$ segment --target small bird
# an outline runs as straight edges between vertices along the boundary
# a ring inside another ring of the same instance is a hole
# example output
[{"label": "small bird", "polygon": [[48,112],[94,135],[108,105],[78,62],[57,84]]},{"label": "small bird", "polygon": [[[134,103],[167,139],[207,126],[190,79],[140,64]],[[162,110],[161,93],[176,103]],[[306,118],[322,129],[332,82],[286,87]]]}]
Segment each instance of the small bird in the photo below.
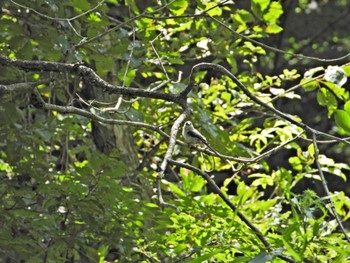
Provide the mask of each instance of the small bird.
[{"label": "small bird", "polygon": [[222,158],[219,153],[212,148],[208,143],[206,139],[198,130],[194,128],[192,123],[190,122],[192,121],[186,121],[183,127],[182,134],[185,139],[189,144],[198,145],[204,145],[210,149],[212,151],[219,157]]},{"label": "small bird", "polygon": [[183,131],[182,132],[183,136],[187,142],[194,145],[196,144],[203,145],[207,145],[207,141],[205,137],[196,129],[194,128],[192,123],[190,122],[192,121],[186,121],[183,127]]}]

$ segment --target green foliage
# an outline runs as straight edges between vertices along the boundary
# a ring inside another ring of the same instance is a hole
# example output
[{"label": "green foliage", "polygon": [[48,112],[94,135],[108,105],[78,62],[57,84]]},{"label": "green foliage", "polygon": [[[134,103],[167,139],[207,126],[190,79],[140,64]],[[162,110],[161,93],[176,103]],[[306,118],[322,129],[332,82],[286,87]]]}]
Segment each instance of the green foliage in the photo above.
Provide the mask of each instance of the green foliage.
[{"label": "green foliage", "polygon": [[[350,76],[348,65],[342,67],[334,66],[330,66],[325,69],[322,67],[318,67],[310,70],[305,73],[304,77],[301,81],[305,90],[310,92],[317,88],[317,101],[319,105],[327,107],[328,111],[328,117],[331,117],[334,113],[334,118],[337,125],[340,130],[340,133],[349,133],[350,131],[349,122],[350,124],[349,105],[348,101],[349,99],[349,91],[343,86],[347,81],[347,76]],[[339,109],[339,100],[344,103],[345,103],[344,110]],[[321,72],[325,72],[319,77],[315,77],[316,74],[320,74]]]},{"label": "green foliage", "polygon": [[[211,146],[222,154],[242,158],[262,158],[245,162],[235,159],[230,161],[237,171],[219,158],[201,154],[180,143],[176,145],[172,158],[200,168],[215,167],[214,176],[222,183],[220,189],[237,208],[233,209],[210,187],[210,183],[193,171],[175,166],[167,168],[167,175],[176,177],[162,179],[163,199],[179,208],[180,214],[170,208],[159,207],[154,191],[157,172],[168,148],[168,138],[157,129],[149,130],[138,128],[131,131],[138,168],[131,169],[124,157],[133,155],[131,148],[126,154],[116,147],[106,155],[97,149],[93,130],[96,122],[78,115],[40,108],[29,91],[1,93],[0,118],[0,222],[0,257],[29,262],[284,262],[286,256],[293,262],[346,262],[350,256],[349,244],[338,230],[328,201],[333,200],[336,211],[343,222],[350,220],[350,200],[345,189],[333,191],[330,197],[309,189],[301,192],[299,186],[305,179],[321,180],[317,164],[329,178],[346,182],[350,169],[346,161],[350,154],[343,144],[336,144],[334,151],[320,147],[321,153],[307,140],[302,128],[280,118],[253,102],[230,78],[208,70],[197,72],[194,78],[199,85],[188,95],[194,124],[208,139]],[[176,94],[185,89],[192,66],[203,61],[225,65],[260,101],[289,113],[305,94],[313,94],[316,102],[327,110],[329,119],[334,116],[335,123],[326,133],[350,134],[350,106],[347,79],[350,75],[350,65],[311,68],[305,73],[288,65],[277,73],[266,74],[263,59],[272,60],[267,47],[252,41],[274,36],[283,30],[280,20],[284,11],[281,1],[253,0],[248,8],[239,8],[230,1],[220,6],[214,1],[198,1],[178,0],[159,6],[162,1],[107,1],[100,6],[100,1],[52,1],[21,1],[25,8],[10,1],[3,4],[1,16],[0,51],[11,58],[68,63],[84,63],[96,71],[98,75],[113,85]],[[47,102],[60,106],[75,106],[104,117],[142,122],[160,127],[169,134],[169,127],[182,112],[180,106],[160,100],[129,97],[123,97],[118,111],[102,111],[118,104],[120,100],[103,91],[97,91],[102,98],[84,98],[94,88],[94,83],[84,83],[72,73],[24,72],[1,65],[0,84],[25,83],[50,79],[36,88]],[[239,212],[263,234],[270,246],[268,250],[252,229],[248,227]],[[304,112],[293,112],[293,120],[304,121]],[[251,39],[243,39],[233,34],[233,30]],[[341,151],[346,157],[331,156]],[[300,6],[307,8],[307,1],[300,1]],[[322,119],[324,113],[314,113]]]},{"label": "green foliage", "polygon": [[335,115],[335,120],[338,127],[342,128],[346,133],[350,133],[350,101],[347,101],[344,106],[344,110],[336,110]]}]

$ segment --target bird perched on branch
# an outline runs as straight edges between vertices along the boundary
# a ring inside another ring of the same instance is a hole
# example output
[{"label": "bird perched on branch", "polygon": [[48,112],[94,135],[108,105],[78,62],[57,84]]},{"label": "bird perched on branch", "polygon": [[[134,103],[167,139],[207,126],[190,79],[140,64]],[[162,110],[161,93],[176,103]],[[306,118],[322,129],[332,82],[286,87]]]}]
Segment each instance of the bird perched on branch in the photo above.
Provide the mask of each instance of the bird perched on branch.
[{"label": "bird perched on branch", "polygon": [[189,144],[196,145],[204,145],[217,155],[218,157],[222,158],[219,153],[212,148],[209,144],[206,139],[198,130],[194,128],[192,123],[190,122],[192,121],[186,121],[183,127],[182,135]]}]

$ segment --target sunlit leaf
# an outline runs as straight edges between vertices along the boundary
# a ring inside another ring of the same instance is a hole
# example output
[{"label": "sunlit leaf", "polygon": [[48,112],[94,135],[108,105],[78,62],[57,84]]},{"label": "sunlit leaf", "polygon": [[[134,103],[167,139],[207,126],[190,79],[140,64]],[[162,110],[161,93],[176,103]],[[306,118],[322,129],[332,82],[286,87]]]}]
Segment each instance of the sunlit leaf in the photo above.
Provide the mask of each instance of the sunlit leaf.
[{"label": "sunlit leaf", "polygon": [[272,1],[271,0],[269,7],[268,12],[264,14],[264,18],[267,22],[271,22],[273,23],[280,18],[280,17],[283,13],[283,11],[282,6],[280,2]]},{"label": "sunlit leaf", "polygon": [[197,192],[201,190],[206,183],[206,182],[203,178],[199,176],[196,176],[192,178],[191,182],[190,191],[193,192]]},{"label": "sunlit leaf", "polygon": [[221,6],[220,8],[215,2],[211,2],[206,5],[205,10],[209,10],[209,9],[211,10],[207,13],[211,16],[221,16],[222,12]]},{"label": "sunlit leaf", "polygon": [[309,70],[304,73],[304,78],[307,80],[311,78],[315,77],[315,74],[318,73],[322,72],[324,69],[323,67],[315,67],[317,68],[313,68]]},{"label": "sunlit leaf", "polygon": [[332,92],[328,89],[324,88],[322,88],[318,90],[317,95],[317,99],[318,103],[322,106],[327,106],[328,110],[328,117],[330,117],[337,108],[338,104],[336,99]]},{"label": "sunlit leaf", "polygon": [[290,157],[288,160],[291,165],[292,165],[293,169],[298,170],[296,171],[301,171],[303,167],[301,160],[297,157]]},{"label": "sunlit leaf", "polygon": [[343,68],[336,66],[328,66],[325,72],[325,80],[329,81],[339,86],[343,86],[347,81],[347,77],[346,73]]},{"label": "sunlit leaf", "polygon": [[350,115],[350,101],[347,101],[344,106],[344,110]]},{"label": "sunlit leaf", "polygon": [[188,1],[186,0],[174,0],[176,1],[172,1],[169,7],[170,11],[175,15],[182,15],[186,10],[188,6]]},{"label": "sunlit leaf", "polygon": [[336,124],[346,132],[349,134],[350,134],[350,114],[347,112],[343,110],[336,110],[334,116]]},{"label": "sunlit leaf", "polygon": [[273,24],[269,24],[266,28],[266,32],[272,34],[277,34],[281,32],[282,30],[283,32],[283,28],[280,26],[274,23]]}]

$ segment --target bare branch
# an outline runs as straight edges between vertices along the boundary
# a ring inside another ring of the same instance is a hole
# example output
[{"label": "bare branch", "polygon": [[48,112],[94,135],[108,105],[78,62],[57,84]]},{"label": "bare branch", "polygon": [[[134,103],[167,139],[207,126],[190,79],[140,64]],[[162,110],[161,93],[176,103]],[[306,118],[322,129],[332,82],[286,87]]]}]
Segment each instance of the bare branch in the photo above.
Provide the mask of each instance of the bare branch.
[{"label": "bare branch", "polygon": [[161,181],[164,175],[164,173],[168,164],[168,160],[171,159],[174,147],[175,147],[176,139],[178,133],[180,128],[181,123],[188,117],[190,116],[191,112],[190,108],[186,108],[184,112],[177,118],[172,126],[170,134],[170,138],[167,150],[164,157],[160,167],[160,170],[157,175],[157,192],[160,204],[160,205],[165,206],[169,206],[175,208],[177,212],[179,212],[178,208],[176,206],[169,204],[165,202],[162,196],[161,185]]}]

